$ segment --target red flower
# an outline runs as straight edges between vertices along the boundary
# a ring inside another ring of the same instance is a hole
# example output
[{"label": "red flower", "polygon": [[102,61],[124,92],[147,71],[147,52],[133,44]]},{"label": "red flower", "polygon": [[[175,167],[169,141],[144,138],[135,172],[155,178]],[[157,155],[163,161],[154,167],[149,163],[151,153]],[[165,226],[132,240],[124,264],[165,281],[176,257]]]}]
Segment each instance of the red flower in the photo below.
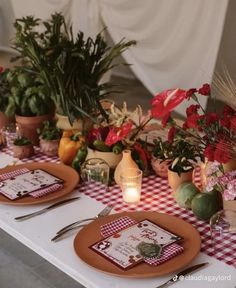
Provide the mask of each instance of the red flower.
[{"label": "red flower", "polygon": [[[229,129],[231,125],[230,126],[231,119],[228,117],[223,117],[223,118],[218,121],[220,121],[220,125],[228,129]],[[236,125],[235,128],[236,130]]]},{"label": "red flower", "polygon": [[186,93],[186,99],[190,100],[190,99],[195,92],[197,92],[197,89],[196,88],[193,88],[189,89]]},{"label": "red flower", "polygon": [[151,102],[152,107],[151,110],[152,117],[157,118],[161,118],[167,114],[171,111],[183,101],[186,97],[186,92],[185,90],[177,89],[170,89],[162,92],[154,97]]},{"label": "red flower", "polygon": [[177,130],[174,126],[170,128],[168,132],[168,142],[171,143],[172,143],[176,133]]},{"label": "red flower", "polygon": [[200,108],[200,105],[192,105],[194,104],[190,105],[186,110],[186,113],[187,117],[193,115],[191,114],[196,114],[197,113],[199,108]]},{"label": "red flower", "polygon": [[230,151],[229,147],[225,142],[224,140],[220,140],[220,141],[221,142],[217,143],[214,155],[214,160],[218,161],[220,163],[227,163],[229,161],[230,157]]},{"label": "red flower", "polygon": [[133,123],[129,122],[120,127],[115,127],[111,128],[106,138],[105,143],[106,145],[110,146],[116,143],[126,137],[130,132],[132,128],[132,124]]},{"label": "red flower", "polygon": [[235,110],[227,105],[225,105],[223,111],[223,115],[226,116],[230,116],[235,115]]},{"label": "red flower", "polygon": [[232,130],[234,130],[235,133],[236,131],[236,117],[232,117],[230,120],[230,126]]},{"label": "red flower", "polygon": [[4,67],[0,66],[0,73],[2,73],[4,71]]},{"label": "red flower", "polygon": [[203,84],[203,86],[198,90],[199,94],[206,96],[210,95],[211,90],[210,89],[210,85],[208,84]]},{"label": "red flower", "polygon": [[210,161],[214,161],[215,160],[214,157],[214,152],[215,152],[214,148],[210,145],[209,145],[205,148],[204,152],[204,156]]},{"label": "red flower", "polygon": [[219,118],[217,114],[215,113],[210,113],[205,115],[207,116],[205,117],[206,121],[206,125],[209,125],[219,120]]},{"label": "red flower", "polygon": [[162,126],[165,127],[166,127],[167,124],[170,118],[170,112],[169,112],[163,117],[162,122]]},{"label": "red flower", "polygon": [[201,119],[201,116],[197,114],[193,114],[189,116],[186,120],[184,124],[185,129],[188,128],[194,128],[198,129],[199,127],[199,119]]}]

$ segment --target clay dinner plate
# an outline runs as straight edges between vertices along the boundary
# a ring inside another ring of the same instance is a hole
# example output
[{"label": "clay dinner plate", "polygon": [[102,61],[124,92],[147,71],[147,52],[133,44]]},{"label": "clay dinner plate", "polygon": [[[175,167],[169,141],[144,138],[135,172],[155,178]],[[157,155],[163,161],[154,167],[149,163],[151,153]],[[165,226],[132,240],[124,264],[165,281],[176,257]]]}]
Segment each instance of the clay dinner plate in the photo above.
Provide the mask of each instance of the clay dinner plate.
[{"label": "clay dinner plate", "polygon": [[[176,217],[170,215],[154,212],[124,212],[100,218],[99,218],[83,228],[76,236],[74,242],[74,248],[77,255],[86,263],[94,268],[109,274],[122,277],[139,278],[144,278],[160,276],[170,273],[172,273],[184,267],[192,261],[198,254],[200,250],[201,242],[200,236],[197,230],[190,224]],[[148,219],[152,221],[166,229],[183,237],[185,239],[180,243],[184,248],[184,252],[181,254],[162,264],[157,266],[151,266],[145,263],[141,263],[130,269],[126,270],[121,269],[90,249],[89,246],[102,239],[100,232],[101,225],[123,216],[128,216],[138,221]]]},{"label": "clay dinner plate", "polygon": [[13,201],[4,196],[0,194],[0,203],[4,204],[17,205],[28,205],[39,204],[51,201],[57,199],[66,195],[72,192],[78,183],[79,181],[79,176],[77,172],[72,168],[63,164],[59,164],[44,162],[46,163],[30,163],[7,167],[3,169],[0,169],[0,174],[12,171],[23,168],[27,168],[30,170],[41,169],[63,180],[63,188],[59,190],[45,196],[38,198],[34,198],[30,196],[26,196],[22,198],[14,200]]}]

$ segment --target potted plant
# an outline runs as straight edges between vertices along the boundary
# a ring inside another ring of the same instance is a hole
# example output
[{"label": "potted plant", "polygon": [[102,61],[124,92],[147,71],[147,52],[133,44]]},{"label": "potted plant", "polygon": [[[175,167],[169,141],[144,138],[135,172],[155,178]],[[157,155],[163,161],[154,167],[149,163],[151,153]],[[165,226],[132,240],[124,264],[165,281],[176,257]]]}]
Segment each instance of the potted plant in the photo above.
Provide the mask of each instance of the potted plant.
[{"label": "potted plant", "polygon": [[152,155],[151,164],[153,169],[156,174],[162,178],[167,178],[168,176],[168,169],[171,160],[169,159],[168,158],[171,151],[172,147],[171,143],[168,141],[163,141],[161,137],[158,137],[158,139],[155,139],[153,144],[154,144]]},{"label": "potted plant", "polygon": [[40,130],[39,128],[38,130],[40,137],[40,150],[45,154],[49,156],[56,156],[58,155],[58,151],[59,143],[61,136],[61,130],[56,126],[56,122],[54,121],[44,121],[43,124],[43,128]]},{"label": "potted plant", "polygon": [[13,143],[13,156],[20,159],[32,157],[30,156],[34,155],[34,150],[32,142],[27,138],[23,136],[20,136],[16,138]]},{"label": "potted plant", "polygon": [[6,78],[9,84],[10,88],[10,92],[8,98],[8,103],[6,107],[6,115],[11,116],[15,115],[16,120],[19,131],[18,132],[31,140],[34,145],[38,145],[39,141],[36,129],[41,127],[42,122],[52,117],[53,108],[53,104],[50,98],[50,94],[39,75],[30,70],[26,66],[22,66],[13,68],[7,72]]},{"label": "potted plant", "polygon": [[[99,33],[94,39],[89,36],[86,40],[83,32],[79,32],[74,38],[72,31],[72,27],[67,27],[64,17],[60,14],[54,13],[48,21],[43,22],[39,19],[30,16],[17,19],[15,23],[16,33],[15,43],[14,47],[26,61],[28,61],[47,86],[51,93],[56,109],[56,114],[68,117],[71,125],[79,118],[84,120],[83,123],[89,119],[95,121],[98,113],[103,114],[106,118],[106,114],[100,102],[111,91],[112,83],[102,83],[102,76],[118,64],[114,64],[113,60],[120,56],[124,51],[135,43],[135,41],[124,41],[123,39],[112,47],[109,47],[101,33]],[[41,24],[44,26],[37,30]]]},{"label": "potted plant", "polygon": [[8,116],[5,114],[6,109],[8,105],[10,92],[10,86],[6,78],[8,70],[6,68],[4,71],[4,68],[0,66],[0,129],[1,129],[5,126],[11,123],[14,120],[10,117],[6,117]]}]

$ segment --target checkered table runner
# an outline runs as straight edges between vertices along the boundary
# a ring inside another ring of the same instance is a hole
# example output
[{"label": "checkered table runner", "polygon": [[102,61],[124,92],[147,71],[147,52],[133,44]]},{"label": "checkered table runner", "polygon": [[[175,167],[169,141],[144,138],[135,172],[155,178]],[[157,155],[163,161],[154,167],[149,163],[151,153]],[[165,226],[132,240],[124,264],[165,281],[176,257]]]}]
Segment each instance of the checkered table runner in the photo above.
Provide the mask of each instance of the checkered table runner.
[{"label": "checkered table runner", "polygon": [[[214,250],[211,244],[210,229],[208,223],[200,220],[195,217],[192,211],[181,208],[176,204],[171,194],[172,191],[168,184],[167,179],[162,179],[154,175],[143,178],[142,187],[142,194],[140,203],[136,205],[134,204],[127,204],[123,202],[120,188],[117,185],[111,186],[109,192],[97,185],[88,186],[82,185],[84,184],[79,185],[79,191],[104,204],[109,204],[114,205],[114,209],[118,212],[127,211],[154,211],[173,215],[186,221],[194,226],[201,235],[202,243],[201,251],[222,261],[236,268],[236,237],[233,239],[225,239],[225,241],[221,242],[217,245],[217,251]],[[40,153],[36,149],[37,154],[29,159],[24,159],[21,161],[25,163],[34,162],[51,162],[58,163],[60,162],[57,157],[49,157]],[[1,151],[12,156],[12,152],[8,149],[4,149]],[[199,176],[195,175],[195,179],[196,183],[200,181]]]}]

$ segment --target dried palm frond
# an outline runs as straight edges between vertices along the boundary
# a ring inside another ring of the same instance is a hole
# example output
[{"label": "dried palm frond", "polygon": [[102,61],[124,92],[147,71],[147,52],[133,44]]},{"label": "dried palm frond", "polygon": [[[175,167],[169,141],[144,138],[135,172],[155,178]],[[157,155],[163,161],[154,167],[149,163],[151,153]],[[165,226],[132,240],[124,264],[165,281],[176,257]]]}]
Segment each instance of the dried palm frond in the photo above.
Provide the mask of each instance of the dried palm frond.
[{"label": "dried palm frond", "polygon": [[225,66],[222,74],[216,73],[215,77],[213,80],[213,86],[215,87],[217,94],[219,94],[222,100],[235,110],[236,108],[236,84],[233,80],[227,68]]}]

